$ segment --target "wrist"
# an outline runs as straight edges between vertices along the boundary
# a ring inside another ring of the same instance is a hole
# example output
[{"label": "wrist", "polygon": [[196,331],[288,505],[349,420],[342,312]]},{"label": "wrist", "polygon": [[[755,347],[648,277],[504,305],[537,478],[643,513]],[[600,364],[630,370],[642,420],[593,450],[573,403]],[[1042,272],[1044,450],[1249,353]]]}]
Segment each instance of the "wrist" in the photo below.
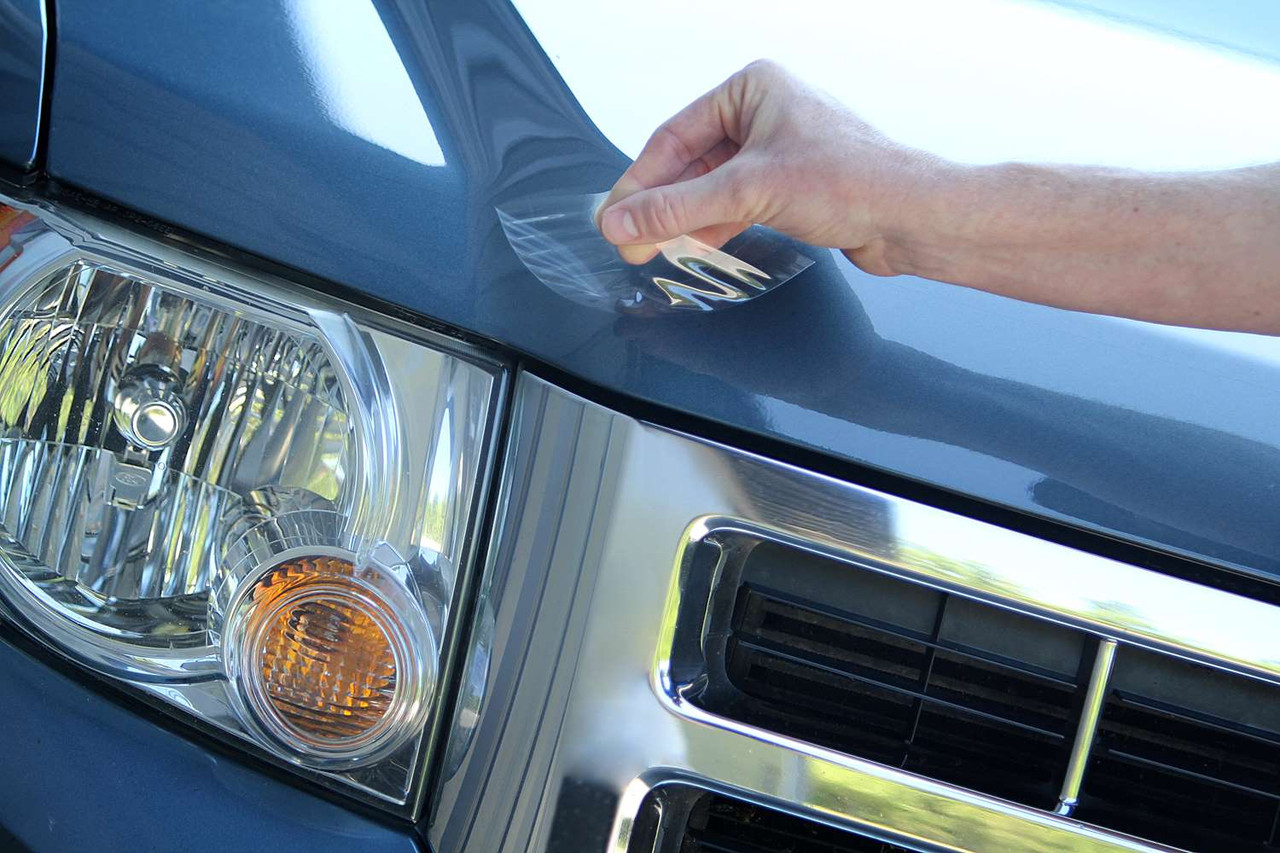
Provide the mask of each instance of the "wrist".
[{"label": "wrist", "polygon": [[942,280],[956,281],[956,268],[961,262],[960,254],[971,236],[965,233],[977,227],[981,206],[977,200],[983,185],[990,180],[985,167],[961,165],[923,152],[910,152],[905,165],[891,183],[892,201],[884,206],[887,215],[881,226],[885,263],[894,275],[912,275]]}]

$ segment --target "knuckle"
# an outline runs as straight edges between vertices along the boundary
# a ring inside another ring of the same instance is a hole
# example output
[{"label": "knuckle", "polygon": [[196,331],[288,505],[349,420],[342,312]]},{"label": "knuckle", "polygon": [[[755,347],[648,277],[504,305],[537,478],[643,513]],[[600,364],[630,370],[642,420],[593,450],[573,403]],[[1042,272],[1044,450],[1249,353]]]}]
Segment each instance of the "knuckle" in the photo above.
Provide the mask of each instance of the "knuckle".
[{"label": "knuckle", "polygon": [[768,58],[759,58],[749,63],[743,68],[743,73],[763,79],[770,79],[786,73],[783,68],[778,62]]},{"label": "knuckle", "polygon": [[654,132],[653,144],[660,150],[678,162],[685,163],[691,162],[694,158],[686,143],[671,127],[669,123],[664,123]]},{"label": "knuckle", "polygon": [[679,197],[673,193],[664,191],[656,192],[651,203],[646,208],[644,225],[645,233],[657,235],[677,235],[682,232],[684,208]]},{"label": "knuckle", "polygon": [[769,72],[764,68],[769,60],[756,59],[734,72],[724,83],[723,88],[732,94],[739,97],[758,83]]},{"label": "knuckle", "polygon": [[765,102],[794,88],[793,79],[783,66],[770,59],[757,59],[733,75],[726,84],[725,91],[729,100],[745,118],[746,125],[750,126],[750,116]]},{"label": "knuckle", "polygon": [[726,215],[735,220],[753,221],[758,217],[759,201],[759,181],[754,179],[742,169],[736,169],[726,173],[721,184],[720,190],[725,208]]}]

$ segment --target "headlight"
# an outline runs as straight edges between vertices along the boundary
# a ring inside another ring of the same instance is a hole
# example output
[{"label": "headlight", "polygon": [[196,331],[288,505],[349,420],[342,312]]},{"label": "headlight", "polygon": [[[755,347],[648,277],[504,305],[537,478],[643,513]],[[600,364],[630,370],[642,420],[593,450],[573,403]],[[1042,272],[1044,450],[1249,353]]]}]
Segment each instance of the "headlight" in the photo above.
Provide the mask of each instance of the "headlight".
[{"label": "headlight", "polygon": [[449,339],[153,245],[102,224],[0,205],[0,594],[17,622],[75,659],[256,744],[279,758],[411,809],[456,607],[471,561],[502,373],[495,363]]}]

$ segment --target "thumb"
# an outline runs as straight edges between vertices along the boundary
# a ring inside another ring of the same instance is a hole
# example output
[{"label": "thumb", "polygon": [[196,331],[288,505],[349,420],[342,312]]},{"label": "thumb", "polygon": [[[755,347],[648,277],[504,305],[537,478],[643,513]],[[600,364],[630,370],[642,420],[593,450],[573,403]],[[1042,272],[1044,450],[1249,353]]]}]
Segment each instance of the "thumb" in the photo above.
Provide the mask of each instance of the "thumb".
[{"label": "thumb", "polygon": [[630,245],[659,243],[710,226],[749,220],[740,189],[738,170],[727,164],[700,177],[637,192],[615,203],[603,211],[600,222],[603,235],[615,245]]}]

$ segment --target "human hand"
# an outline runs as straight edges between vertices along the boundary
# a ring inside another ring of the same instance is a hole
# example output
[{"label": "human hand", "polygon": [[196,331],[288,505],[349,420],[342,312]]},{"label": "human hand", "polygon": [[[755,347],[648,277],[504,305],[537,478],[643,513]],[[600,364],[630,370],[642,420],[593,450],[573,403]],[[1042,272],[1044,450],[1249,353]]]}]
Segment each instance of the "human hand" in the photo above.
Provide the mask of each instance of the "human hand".
[{"label": "human hand", "polygon": [[643,263],[658,253],[654,244],[685,234],[717,247],[753,223],[766,225],[810,244],[842,249],[853,262],[871,274],[893,275],[894,242],[909,199],[939,160],[892,142],[830,97],[807,86],[775,63],[757,60],[679,112],[655,131],[634,163],[616,183],[597,215],[602,232],[629,263]]},{"label": "human hand", "polygon": [[1280,162],[1214,172],[1152,173],[1099,167],[1008,163],[960,165],[893,142],[850,111],[769,61],[749,65],[661,125],[614,187],[597,215],[602,232],[627,262],[642,263],[657,254],[655,244],[685,234],[717,247],[754,222],[766,225],[811,244],[841,249],[861,270],[878,275],[910,274],[1058,307],[1182,325],[1280,334],[1280,240]]}]

